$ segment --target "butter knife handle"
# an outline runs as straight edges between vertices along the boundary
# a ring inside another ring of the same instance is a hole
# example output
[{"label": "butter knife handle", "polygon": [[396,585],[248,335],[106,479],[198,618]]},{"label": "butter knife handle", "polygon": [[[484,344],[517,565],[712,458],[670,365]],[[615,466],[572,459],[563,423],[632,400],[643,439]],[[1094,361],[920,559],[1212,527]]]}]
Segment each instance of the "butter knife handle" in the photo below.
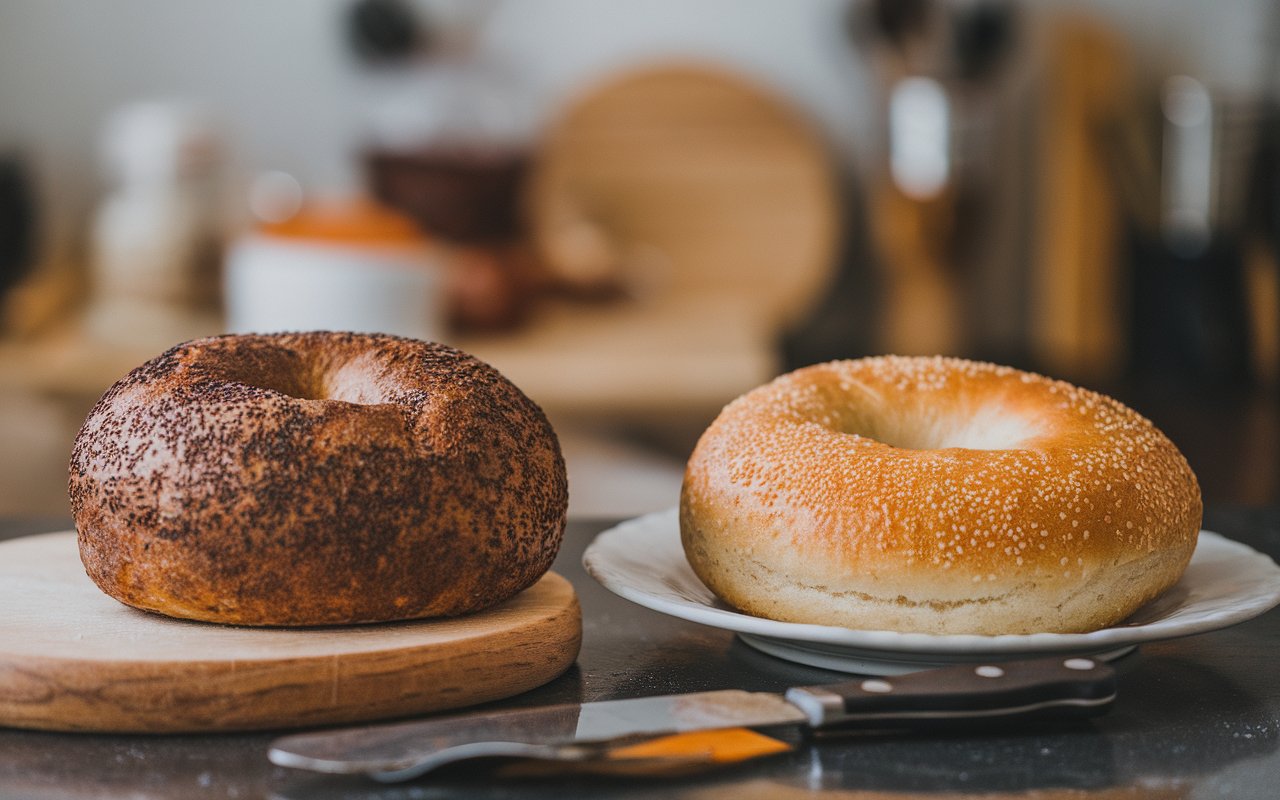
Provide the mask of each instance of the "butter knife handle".
[{"label": "butter knife handle", "polygon": [[969,664],[890,677],[876,677],[828,685],[790,688],[785,698],[804,712],[813,729],[845,728],[934,728],[954,724],[1045,716],[1090,716],[1103,713],[1115,697],[1115,673],[1108,665],[1091,658],[1066,656],[1025,661]]}]

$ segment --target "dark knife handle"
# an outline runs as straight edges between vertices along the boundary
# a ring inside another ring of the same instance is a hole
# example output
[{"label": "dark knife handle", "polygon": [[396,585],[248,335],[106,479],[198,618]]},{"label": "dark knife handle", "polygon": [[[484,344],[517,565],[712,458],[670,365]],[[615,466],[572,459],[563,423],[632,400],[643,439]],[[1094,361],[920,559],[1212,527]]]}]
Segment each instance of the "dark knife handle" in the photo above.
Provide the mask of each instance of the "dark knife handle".
[{"label": "dark knife handle", "polygon": [[969,664],[890,677],[862,679],[836,684],[789,689],[785,698],[804,712],[812,729],[867,728],[890,729],[939,727],[954,724],[1040,716],[1090,716],[1104,712],[1115,697],[1115,673],[1109,666],[1092,658],[1063,656],[1036,660]]}]

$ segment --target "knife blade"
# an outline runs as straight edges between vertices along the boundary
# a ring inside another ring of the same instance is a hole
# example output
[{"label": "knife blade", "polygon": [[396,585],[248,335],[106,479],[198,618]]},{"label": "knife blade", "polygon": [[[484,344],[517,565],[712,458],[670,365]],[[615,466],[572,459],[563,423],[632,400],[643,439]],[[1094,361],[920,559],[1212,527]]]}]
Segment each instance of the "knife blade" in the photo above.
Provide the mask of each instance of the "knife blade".
[{"label": "knife blade", "polygon": [[455,715],[424,720],[291,735],[273,741],[267,755],[275,765],[335,774],[365,774],[384,781],[408,780],[448,763],[472,758],[502,756],[570,760],[590,758],[603,743],[690,731],[796,725],[819,731],[854,729],[916,729],[1043,716],[1090,716],[1104,712],[1115,698],[1115,671],[1092,658],[1060,657],[1027,661],[960,665],[887,678],[867,678],[820,686],[794,687],[782,694],[727,690]]}]

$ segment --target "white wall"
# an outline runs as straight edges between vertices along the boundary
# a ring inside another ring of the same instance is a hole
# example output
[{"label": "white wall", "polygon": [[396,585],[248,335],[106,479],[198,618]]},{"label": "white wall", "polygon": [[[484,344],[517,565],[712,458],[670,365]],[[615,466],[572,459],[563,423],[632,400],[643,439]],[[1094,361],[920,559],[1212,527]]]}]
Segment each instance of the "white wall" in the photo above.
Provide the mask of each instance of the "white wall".
[{"label": "white wall", "polygon": [[[0,5],[0,147],[17,146],[34,156],[49,237],[62,243],[74,237],[100,188],[93,147],[102,119],[113,107],[131,99],[156,96],[202,97],[223,113],[239,174],[269,168],[287,169],[314,186],[343,186],[355,179],[350,154],[360,140],[362,108],[378,83],[353,64],[342,45],[340,22],[347,0],[205,0],[4,0]],[[480,46],[504,56],[527,81],[537,106],[549,113],[584,81],[614,66],[668,56],[692,55],[731,63],[788,95],[823,126],[839,150],[848,155],[869,135],[867,71],[841,38],[842,0],[520,0],[497,4]],[[1197,72],[1213,84],[1246,88],[1258,82],[1263,50],[1265,0],[1175,0],[1088,0],[1134,38],[1149,60]],[[417,0],[423,7],[448,6],[450,0]],[[1066,3],[1028,2],[1030,8]]]},{"label": "white wall", "polygon": [[17,145],[34,157],[53,235],[60,240],[71,234],[90,206],[99,186],[94,142],[104,117],[117,105],[136,98],[186,96],[201,97],[223,112],[229,136],[245,164],[255,166],[273,164],[325,181],[345,179],[343,152],[350,137],[350,122],[343,114],[343,94],[350,72],[340,50],[335,15],[344,4],[336,0],[315,1],[170,3],[163,0],[6,0],[0,6],[0,144]]}]

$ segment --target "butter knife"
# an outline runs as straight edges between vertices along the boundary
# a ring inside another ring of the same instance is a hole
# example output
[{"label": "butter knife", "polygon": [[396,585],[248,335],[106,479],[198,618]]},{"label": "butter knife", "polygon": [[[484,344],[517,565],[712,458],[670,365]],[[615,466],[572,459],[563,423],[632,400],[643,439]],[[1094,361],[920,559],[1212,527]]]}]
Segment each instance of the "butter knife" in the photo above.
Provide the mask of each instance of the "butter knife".
[{"label": "butter knife", "polygon": [[1043,716],[1091,716],[1105,712],[1115,698],[1114,670],[1090,657],[1059,657],[1025,661],[954,666],[887,678],[867,678],[821,686],[793,687],[783,694],[726,690],[445,716],[425,720],[289,735],[271,743],[268,756],[275,765],[335,774],[363,774],[388,782],[412,779],[452,762],[484,757],[517,757],[583,761],[600,752],[600,746],[617,740],[725,728],[794,725],[817,731],[856,729],[927,729],[979,722],[998,723]]}]

